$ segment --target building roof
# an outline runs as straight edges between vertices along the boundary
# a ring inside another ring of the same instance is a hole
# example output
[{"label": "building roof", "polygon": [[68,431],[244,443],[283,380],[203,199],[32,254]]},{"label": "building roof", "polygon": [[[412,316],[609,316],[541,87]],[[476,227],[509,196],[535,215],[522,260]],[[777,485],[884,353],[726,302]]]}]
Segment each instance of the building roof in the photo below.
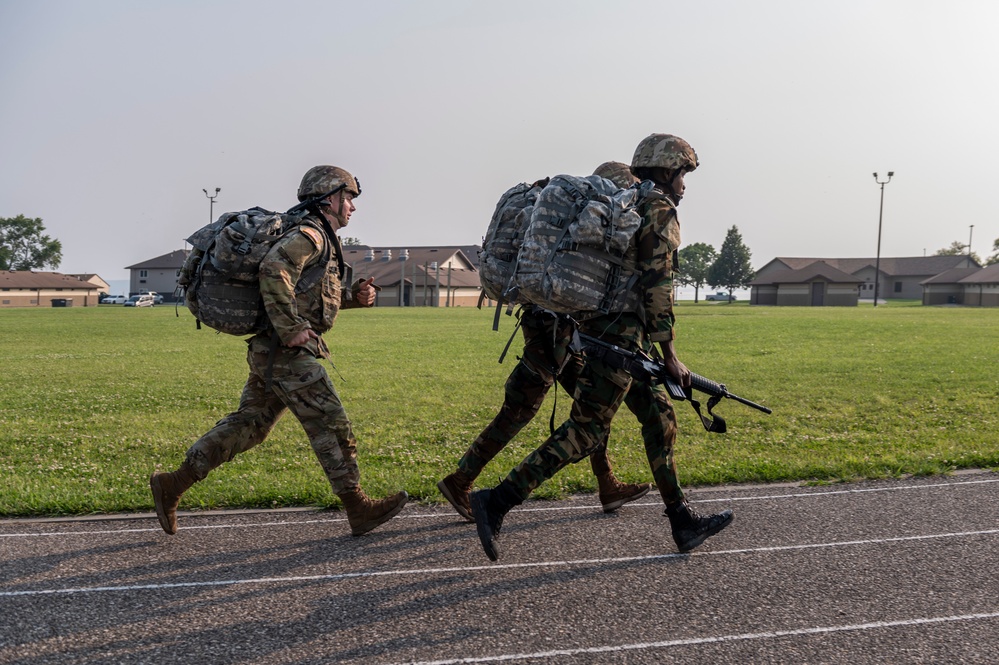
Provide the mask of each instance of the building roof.
[{"label": "building roof", "polygon": [[[881,257],[880,262],[875,258],[820,258],[776,257],[791,269],[801,269],[817,261],[822,261],[846,273],[853,274],[866,268],[873,268],[877,265],[882,272],[891,276],[937,275],[951,269],[965,265],[969,258],[965,255],[946,255],[942,256],[908,257]],[[975,266],[979,265],[972,260]]]},{"label": "building roof", "polygon": [[820,279],[833,283],[859,284],[863,281],[831,265],[824,260],[816,260],[798,269],[791,269],[775,272],[766,277],[750,282],[750,286],[763,286],[768,285],[811,282]]},{"label": "building roof", "polygon": [[937,284],[955,284],[967,277],[981,270],[978,268],[965,268],[964,267],[951,269],[920,282],[920,285]]},{"label": "building roof", "polygon": [[54,289],[95,291],[100,288],[93,283],[82,281],[75,276],[71,276],[56,272],[14,271],[0,271],[0,288],[9,289]]},{"label": "building roof", "polygon": [[[383,286],[397,286],[403,275],[407,284],[413,285],[415,267],[415,285],[434,284],[438,280],[446,287],[449,274],[451,288],[480,287],[479,275],[473,263],[463,250],[464,246],[428,247],[372,247],[365,245],[344,247],[344,257],[347,263],[352,266],[355,277],[375,277],[375,284]],[[404,262],[399,259],[402,250],[408,250],[408,259]],[[431,267],[435,263],[440,266],[439,274]],[[443,265],[450,264],[450,270]]]},{"label": "building roof", "polygon": [[191,251],[187,249],[175,250],[167,254],[126,267],[127,270],[140,269],[178,269],[182,267]]},{"label": "building roof", "polygon": [[960,284],[974,284],[999,283],[999,263],[995,263],[984,268],[960,280]]}]

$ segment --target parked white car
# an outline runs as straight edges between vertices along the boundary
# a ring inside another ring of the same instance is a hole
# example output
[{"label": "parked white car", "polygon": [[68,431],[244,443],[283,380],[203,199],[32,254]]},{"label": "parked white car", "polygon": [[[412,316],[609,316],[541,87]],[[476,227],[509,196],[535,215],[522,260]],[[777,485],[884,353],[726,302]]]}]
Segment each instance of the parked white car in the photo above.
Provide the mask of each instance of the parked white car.
[{"label": "parked white car", "polygon": [[141,295],[134,295],[128,298],[124,303],[124,307],[151,307],[155,305],[155,300],[154,296],[147,294]]},{"label": "parked white car", "polygon": [[738,298],[734,295],[729,296],[729,294],[722,291],[721,291],[705,295],[705,301],[734,301]]},{"label": "parked white car", "polygon": [[103,304],[124,304],[128,298],[123,295],[109,295],[102,299],[101,302]]}]

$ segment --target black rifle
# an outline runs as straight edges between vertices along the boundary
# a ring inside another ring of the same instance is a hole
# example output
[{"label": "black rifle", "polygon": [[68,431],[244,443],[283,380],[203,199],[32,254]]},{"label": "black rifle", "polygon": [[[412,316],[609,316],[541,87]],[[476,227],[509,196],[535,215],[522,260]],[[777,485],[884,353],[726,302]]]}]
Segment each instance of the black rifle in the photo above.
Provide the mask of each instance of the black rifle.
[{"label": "black rifle", "polygon": [[[663,383],[672,398],[679,401],[689,401],[700,419],[706,430],[717,433],[723,433],[728,429],[724,418],[712,413],[712,409],[724,398],[731,399],[768,414],[773,413],[770,408],[730,393],[724,384],[718,383],[692,372],[690,388],[684,388],[669,374],[663,361],[652,357],[642,351],[632,352],[594,337],[580,334],[579,337],[587,355],[599,357],[612,366],[624,369],[637,379],[653,383]],[[692,397],[695,389],[709,395],[707,411],[710,418],[701,414],[700,403]]]}]

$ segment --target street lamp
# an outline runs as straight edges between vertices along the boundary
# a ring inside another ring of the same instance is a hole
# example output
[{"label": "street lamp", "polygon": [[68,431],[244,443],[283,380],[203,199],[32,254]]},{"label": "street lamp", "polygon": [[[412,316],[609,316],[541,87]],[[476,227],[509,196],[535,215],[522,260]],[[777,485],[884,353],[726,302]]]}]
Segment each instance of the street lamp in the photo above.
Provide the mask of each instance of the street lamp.
[{"label": "street lamp", "polygon": [[203,189],[203,191],[210,201],[210,223],[214,221],[213,209],[214,201],[217,197],[220,191],[221,191],[219,187],[216,187],[215,190],[214,195],[209,194],[208,189]]},{"label": "street lamp", "polygon": [[875,279],[874,307],[876,307],[878,303],[880,276],[880,253],[883,210],[884,186],[889,182],[894,174],[893,170],[887,173],[887,180],[883,181],[879,180],[877,172],[872,173],[874,177],[881,189],[879,215],[879,221],[878,234]]},{"label": "street lamp", "polygon": [[972,257],[972,252],[971,248],[972,244],[973,230],[974,226],[973,224],[969,226],[969,236],[968,251],[969,263]]},{"label": "street lamp", "polygon": [[399,254],[398,259],[400,261],[401,269],[401,274],[399,290],[399,306],[404,307],[405,272],[406,261],[407,261],[409,257],[408,249],[402,249]]}]

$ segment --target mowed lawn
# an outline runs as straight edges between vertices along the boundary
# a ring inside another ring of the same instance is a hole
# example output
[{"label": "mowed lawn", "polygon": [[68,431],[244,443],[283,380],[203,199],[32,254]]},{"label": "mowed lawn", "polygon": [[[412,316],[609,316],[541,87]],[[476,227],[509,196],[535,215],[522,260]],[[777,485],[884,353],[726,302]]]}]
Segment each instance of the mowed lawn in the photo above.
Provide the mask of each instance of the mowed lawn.
[{"label": "mowed lawn", "polygon": [[[962,468],[999,466],[999,309],[924,307],[911,303],[851,308],[784,308],[686,302],[678,304],[678,354],[693,371],[724,383],[732,392],[774,408],[770,417],[728,400],[715,409],[728,419],[728,434],[706,434],[688,404],[676,404],[681,430],[675,454],[685,486],[738,482],[793,481],[829,482],[867,477],[943,473]],[[246,374],[244,341],[196,327],[190,313],[167,306],[144,309],[104,306],[98,308],[0,309],[0,516],[151,510],[148,477],[153,470],[176,468],[190,444],[236,405]],[[420,501],[441,502],[436,486],[500,406],[505,380],[519,353],[519,337],[503,365],[496,361],[513,328],[513,319],[503,316],[499,333],[491,331],[492,312],[467,307],[347,310],[327,336],[337,369],[328,368],[355,427],[363,487],[375,497],[403,488]],[[186,494],[181,508],[337,504],[298,423],[287,415],[264,443],[216,471]],[[636,421],[625,408],[614,422],[610,452],[619,476],[630,481],[651,480]],[[486,470],[479,483],[490,487],[548,435],[554,390],[537,417]],[[566,469],[536,492],[545,497],[596,490],[587,462]],[[562,422],[572,400],[559,388],[554,421]]]}]

